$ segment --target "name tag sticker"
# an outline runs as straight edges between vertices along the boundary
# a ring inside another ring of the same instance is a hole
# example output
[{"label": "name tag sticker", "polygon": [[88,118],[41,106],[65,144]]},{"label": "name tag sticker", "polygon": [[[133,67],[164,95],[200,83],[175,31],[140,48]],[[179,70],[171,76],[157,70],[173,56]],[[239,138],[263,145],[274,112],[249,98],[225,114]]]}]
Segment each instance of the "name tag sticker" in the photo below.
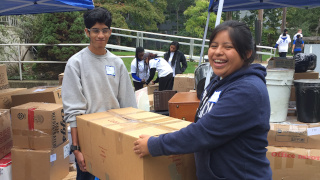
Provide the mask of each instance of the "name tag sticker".
[{"label": "name tag sticker", "polygon": [[106,71],[106,74],[109,75],[115,76],[115,67],[113,66],[107,66],[105,67]]},{"label": "name tag sticker", "polygon": [[219,99],[221,92],[222,91],[215,91],[213,95],[212,95],[208,101],[212,103],[217,103]]}]

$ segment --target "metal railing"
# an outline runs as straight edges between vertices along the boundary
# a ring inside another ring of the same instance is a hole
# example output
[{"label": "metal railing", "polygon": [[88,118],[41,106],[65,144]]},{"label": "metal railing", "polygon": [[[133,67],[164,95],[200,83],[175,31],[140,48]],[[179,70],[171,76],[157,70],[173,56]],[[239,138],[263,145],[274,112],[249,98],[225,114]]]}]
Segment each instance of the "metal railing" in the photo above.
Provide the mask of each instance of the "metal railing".
[{"label": "metal railing", "polygon": [[[185,42],[179,41],[179,45],[185,45],[189,46],[189,55],[185,53],[186,59],[191,60],[200,60],[200,56],[194,56],[193,53],[195,47],[201,47],[202,39],[180,36],[171,35],[165,34],[131,30],[118,28],[111,28],[115,30],[128,32],[135,33],[135,35],[131,35],[118,33],[113,32],[112,35],[131,38],[136,38],[136,47],[141,46],[143,47],[143,44],[145,40],[152,41],[169,43],[173,42],[170,40],[162,39],[163,37],[168,38],[177,38],[183,40],[187,40],[190,42]],[[18,46],[18,61],[0,61],[3,63],[19,63],[19,70],[20,80],[22,80],[22,69],[21,64],[24,63],[67,63],[67,61],[21,61],[21,57],[20,52],[21,50],[21,46],[87,46],[90,44],[55,44],[33,43],[29,43],[21,44],[15,43],[13,44],[0,44],[0,46]],[[257,48],[264,49],[269,52],[263,51],[257,51],[257,54],[270,55],[270,57],[275,56],[276,50],[275,48],[266,46],[257,46]],[[135,47],[122,46],[118,45],[110,44],[106,44],[106,48],[121,50],[135,52]],[[164,51],[160,51],[149,49],[145,49],[146,52],[150,52],[158,54],[159,56],[163,56],[165,52]],[[155,38],[145,37],[145,35],[159,36],[159,39]],[[134,57],[132,56],[119,56],[122,57]],[[207,59],[207,55],[201,60]],[[198,41],[200,43],[194,43]],[[209,47],[206,44],[205,47]],[[205,40],[208,42],[210,40]]]}]

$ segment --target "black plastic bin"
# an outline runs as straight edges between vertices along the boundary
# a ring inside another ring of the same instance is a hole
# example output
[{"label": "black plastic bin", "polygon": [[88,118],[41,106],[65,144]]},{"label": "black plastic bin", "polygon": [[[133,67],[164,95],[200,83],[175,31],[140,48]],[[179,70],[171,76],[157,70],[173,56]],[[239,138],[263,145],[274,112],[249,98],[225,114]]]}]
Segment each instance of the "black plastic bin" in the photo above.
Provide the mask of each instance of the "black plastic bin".
[{"label": "black plastic bin", "polygon": [[318,79],[302,79],[298,80],[294,80],[294,84],[296,91],[296,97],[297,117],[298,121],[308,123],[313,123],[320,122],[320,80]]}]

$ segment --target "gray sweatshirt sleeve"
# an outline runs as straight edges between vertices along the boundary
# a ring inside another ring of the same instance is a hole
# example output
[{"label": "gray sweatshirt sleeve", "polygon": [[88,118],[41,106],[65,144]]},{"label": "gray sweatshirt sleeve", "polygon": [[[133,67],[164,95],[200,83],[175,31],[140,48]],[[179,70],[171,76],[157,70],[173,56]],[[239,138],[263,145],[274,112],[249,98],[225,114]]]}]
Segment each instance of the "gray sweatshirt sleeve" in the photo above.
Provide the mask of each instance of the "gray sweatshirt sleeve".
[{"label": "gray sweatshirt sleeve", "polygon": [[62,87],[62,98],[65,117],[66,122],[70,123],[70,127],[77,127],[76,118],[77,115],[85,114],[87,107],[87,102],[82,92],[82,86],[80,81],[81,79],[79,69],[80,68],[76,68],[69,64],[67,64],[64,73],[64,75]]},{"label": "gray sweatshirt sleeve", "polygon": [[132,83],[129,76],[128,72],[124,65],[122,66],[121,67],[121,81],[119,85],[119,89],[118,98],[120,106],[120,108],[128,107],[132,107],[137,108],[136,100],[135,95],[133,88]]}]

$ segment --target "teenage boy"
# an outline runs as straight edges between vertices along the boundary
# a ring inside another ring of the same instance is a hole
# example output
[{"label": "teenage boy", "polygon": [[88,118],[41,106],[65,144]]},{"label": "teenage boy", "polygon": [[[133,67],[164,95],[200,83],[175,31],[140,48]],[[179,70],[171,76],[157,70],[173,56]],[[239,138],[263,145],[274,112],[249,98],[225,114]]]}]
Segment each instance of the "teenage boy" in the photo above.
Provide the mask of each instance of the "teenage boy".
[{"label": "teenage boy", "polygon": [[105,111],[112,109],[127,107],[137,107],[134,92],[128,72],[122,60],[110,52],[105,47],[111,35],[111,24],[112,20],[111,13],[104,8],[100,7],[87,11],[84,15],[84,22],[86,27],[84,30],[87,36],[90,40],[90,45],[74,55],[69,59],[64,72],[64,78],[62,86],[62,97],[65,116],[65,120],[70,123],[71,129],[72,143],[71,150],[74,154],[76,159],[77,173],[77,180],[94,180],[94,176],[87,172],[84,157],[79,146],[76,117],[77,115],[87,114]]}]

